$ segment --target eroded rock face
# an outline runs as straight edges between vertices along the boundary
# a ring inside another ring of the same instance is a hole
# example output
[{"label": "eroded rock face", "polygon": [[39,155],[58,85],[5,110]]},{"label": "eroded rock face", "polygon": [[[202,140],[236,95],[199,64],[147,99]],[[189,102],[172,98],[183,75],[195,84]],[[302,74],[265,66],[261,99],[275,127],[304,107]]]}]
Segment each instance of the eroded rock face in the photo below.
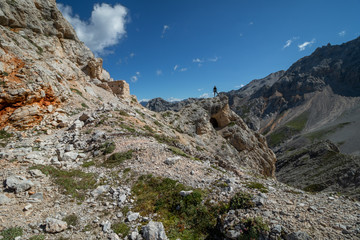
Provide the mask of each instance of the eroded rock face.
[{"label": "eroded rock face", "polygon": [[265,138],[261,135],[250,130],[241,118],[230,109],[228,103],[228,98],[224,95],[220,95],[219,97],[201,100],[186,106],[178,112],[180,113],[168,118],[169,122],[177,129],[191,136],[197,136],[206,147],[208,149],[213,152],[217,159],[223,167],[234,169],[245,166],[249,167],[262,174],[269,176],[274,176],[275,172],[275,165],[276,159],[275,155],[268,147]]},{"label": "eroded rock face", "polygon": [[115,81],[109,82],[107,83],[111,90],[114,94],[121,98],[127,99],[130,98],[130,92],[129,85],[126,81],[122,80],[118,80],[120,81]]},{"label": "eroded rock face", "polygon": [[[99,81],[102,88],[110,92],[111,90],[106,83],[112,80],[108,72],[102,68],[102,59],[94,57],[93,53],[78,39],[73,28],[65,19],[57,8],[54,0],[24,0],[20,1],[0,1],[0,128],[10,124],[17,128],[29,128],[39,123],[48,114],[52,113],[60,106],[73,98],[72,103],[80,105],[81,99],[77,98],[76,94],[85,94],[84,90],[89,93],[87,97],[83,96],[83,100],[90,101],[99,97],[93,92],[94,81]],[[49,111],[50,104],[53,108]]]}]

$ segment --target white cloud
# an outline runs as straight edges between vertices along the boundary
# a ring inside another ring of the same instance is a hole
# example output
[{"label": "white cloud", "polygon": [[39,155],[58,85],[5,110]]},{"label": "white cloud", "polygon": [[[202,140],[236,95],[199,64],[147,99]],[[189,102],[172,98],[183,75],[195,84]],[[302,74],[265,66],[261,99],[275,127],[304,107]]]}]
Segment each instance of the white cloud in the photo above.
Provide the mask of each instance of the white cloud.
[{"label": "white cloud", "polygon": [[342,31],[337,34],[341,37],[345,36],[346,32],[345,30]]},{"label": "white cloud", "polygon": [[173,69],[175,72],[179,66],[177,65],[175,65]]},{"label": "white cloud", "polygon": [[299,39],[299,37],[294,37],[286,41],[285,46],[284,44],[283,49],[290,47],[291,44],[295,41]]},{"label": "white cloud", "polygon": [[175,102],[183,100],[178,98],[172,97],[171,97],[166,100],[169,102]]},{"label": "white cloud", "polygon": [[202,98],[209,98],[210,97],[209,93],[204,93],[198,97]]},{"label": "white cloud", "polygon": [[138,81],[139,77],[141,76],[140,72],[136,72],[135,75],[130,78],[131,82],[135,82],[134,83]]},{"label": "white cloud", "polygon": [[313,38],[310,42],[308,41],[298,45],[299,51],[304,51],[307,47],[313,45],[311,44],[315,43],[316,40],[314,39]]},{"label": "white cloud", "polygon": [[142,103],[140,102],[147,102],[151,100],[149,99],[142,99],[138,102]]},{"label": "white cloud", "polygon": [[193,59],[193,63],[201,63],[205,61],[198,58],[194,58],[196,59]]},{"label": "white cloud", "polygon": [[235,86],[235,88],[241,88],[245,86],[246,85],[242,84],[238,86]]},{"label": "white cloud", "polygon": [[70,6],[65,5],[58,3],[57,6],[64,16],[73,26],[80,40],[84,42],[95,54],[104,54],[110,51],[106,51],[106,48],[116,45],[126,34],[125,26],[127,22],[127,18],[126,18],[128,11],[125,7],[120,4],[117,4],[113,6],[105,3],[99,4],[95,4],[89,20],[85,21],[81,20],[78,15],[74,15]]},{"label": "white cloud", "polygon": [[166,33],[170,28],[168,25],[164,25],[163,28],[163,29],[162,33],[161,38],[164,38]]},{"label": "white cloud", "polygon": [[134,83],[138,81],[138,76],[133,76],[130,78],[131,82],[135,82]]},{"label": "white cloud", "polygon": [[157,70],[156,73],[157,76],[159,76],[163,74],[162,71],[163,70]]},{"label": "white cloud", "polygon": [[197,90],[200,92],[203,91],[203,88]]},{"label": "white cloud", "polygon": [[215,58],[209,58],[208,61],[211,62],[217,62],[219,58],[217,57],[213,57]]},{"label": "white cloud", "polygon": [[132,58],[135,56],[135,53],[130,53],[129,57]]},{"label": "white cloud", "polygon": [[248,23],[250,24],[248,25],[254,25],[254,22],[252,21]]},{"label": "white cloud", "polygon": [[179,69],[180,72],[184,72],[188,70],[187,68],[183,68]]},{"label": "white cloud", "polygon": [[283,49],[287,48],[288,47],[292,44],[292,40],[290,39],[289,41],[288,39],[283,47]]},{"label": "white cloud", "polygon": [[240,33],[239,36],[242,37],[243,37],[243,33]]},{"label": "white cloud", "polygon": [[217,62],[219,59],[220,58],[216,56],[213,58],[206,58],[208,59],[200,58],[202,59],[198,58],[195,58],[191,61],[194,63],[198,63],[198,66],[201,67],[203,63],[210,62]]}]

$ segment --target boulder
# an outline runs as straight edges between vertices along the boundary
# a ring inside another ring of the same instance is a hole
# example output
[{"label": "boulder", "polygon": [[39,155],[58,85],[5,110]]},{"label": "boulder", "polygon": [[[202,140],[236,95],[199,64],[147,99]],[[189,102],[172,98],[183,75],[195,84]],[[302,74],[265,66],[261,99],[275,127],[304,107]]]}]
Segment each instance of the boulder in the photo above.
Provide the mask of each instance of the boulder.
[{"label": "boulder", "polygon": [[26,191],[30,189],[34,185],[32,181],[26,179],[25,177],[13,175],[13,176],[8,177],[6,180],[6,184],[9,189],[13,190],[17,193]]},{"label": "boulder", "polygon": [[53,218],[47,218],[45,222],[45,232],[50,233],[58,233],[63,231],[67,229],[68,226],[66,222]]},{"label": "boulder", "polygon": [[142,227],[142,235],[145,240],[168,240],[168,238],[167,238],[163,224],[160,222],[158,222],[150,221],[146,226]]}]

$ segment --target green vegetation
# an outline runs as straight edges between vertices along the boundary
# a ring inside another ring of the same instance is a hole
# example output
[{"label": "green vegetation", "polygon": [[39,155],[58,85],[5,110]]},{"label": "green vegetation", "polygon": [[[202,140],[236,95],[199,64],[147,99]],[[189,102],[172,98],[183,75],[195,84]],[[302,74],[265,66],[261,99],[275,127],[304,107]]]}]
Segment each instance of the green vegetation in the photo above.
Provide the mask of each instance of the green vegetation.
[{"label": "green vegetation", "polygon": [[295,135],[300,133],[304,128],[306,125],[308,118],[308,114],[309,113],[305,112],[299,116],[289,122],[272,133],[267,137],[268,142],[270,147],[274,147],[278,145],[284,141],[285,140]]},{"label": "green vegetation", "polygon": [[166,118],[171,116],[172,114],[172,112],[168,111],[166,112],[165,112],[161,114],[163,118]]},{"label": "green vegetation", "polygon": [[81,93],[78,89],[74,88],[70,88],[71,91],[82,97],[83,97],[82,92]]},{"label": "green vegetation", "polygon": [[174,154],[185,157],[191,158],[190,156],[185,153],[180,149],[176,147],[170,146],[169,148]]},{"label": "green vegetation", "polygon": [[[215,226],[217,217],[221,208],[212,206],[206,202],[205,204],[202,203],[204,194],[201,190],[189,188],[183,185],[174,180],[167,178],[154,177],[151,175],[148,175],[139,177],[139,178],[131,190],[136,198],[134,211],[139,211],[143,217],[152,213],[157,213],[156,221],[160,221],[164,224],[167,234],[170,239],[174,239],[178,238],[183,239],[204,239]],[[193,190],[193,192],[186,196],[181,196],[179,193],[183,191]]]},{"label": "green vegetation", "polygon": [[145,114],[139,110],[137,109],[134,110],[143,118],[145,117]]},{"label": "green vegetation", "polygon": [[154,124],[158,126],[158,127],[162,127],[163,125],[159,122],[156,120],[155,119]]},{"label": "green vegetation", "polygon": [[81,103],[81,106],[86,109],[90,108],[89,107],[87,104],[83,103]]},{"label": "green vegetation", "polygon": [[338,125],[328,127],[324,129],[310,133],[305,135],[307,138],[313,142],[318,139],[323,139],[325,136],[333,133],[349,124],[351,124],[351,122],[343,122],[345,123],[336,124]]},{"label": "green vegetation", "polygon": [[129,126],[123,123],[120,123],[119,126],[120,127],[124,129],[125,129],[131,133],[135,133],[137,131],[133,128],[132,128]]},{"label": "green vegetation", "polygon": [[229,209],[233,210],[240,209],[246,209],[254,207],[254,203],[252,201],[252,197],[249,193],[243,192],[238,192],[230,199]]},{"label": "green vegetation", "polygon": [[30,236],[29,240],[45,240],[45,235],[36,235],[31,237]]},{"label": "green vegetation", "polygon": [[124,110],[119,110],[119,113],[120,115],[128,117],[130,115]]},{"label": "green vegetation", "polygon": [[83,162],[82,167],[87,168],[93,166],[95,166],[95,162],[93,161],[86,161],[88,162]]},{"label": "green vegetation", "polygon": [[13,136],[12,135],[12,134],[7,132],[4,130],[0,130],[0,139],[7,139]]},{"label": "green vegetation", "polygon": [[237,239],[241,240],[261,239],[263,239],[259,237],[270,230],[268,225],[265,223],[264,223],[262,218],[260,217],[257,217],[253,218],[249,218],[242,220],[242,222],[244,226],[242,229],[243,231],[242,235]]},{"label": "green vegetation", "polygon": [[0,235],[1,236],[3,237],[2,240],[14,240],[16,237],[21,236],[23,235],[23,231],[22,228],[18,227],[13,227],[6,229],[1,232]]},{"label": "green vegetation", "polygon": [[74,214],[70,214],[72,215],[69,215],[62,219],[62,220],[66,222],[68,226],[77,226],[79,219],[78,221],[78,216]]},{"label": "green vegetation", "polygon": [[91,173],[86,173],[79,170],[72,170],[68,171],[57,169],[51,166],[35,165],[29,169],[38,169],[42,171],[46,175],[50,175],[54,182],[60,187],[64,194],[70,195],[74,198],[80,202],[84,200],[86,192],[90,189],[93,189],[97,187],[95,175]]},{"label": "green vegetation", "polygon": [[8,73],[4,71],[0,71],[0,76],[8,76],[9,74]]},{"label": "green vegetation", "polygon": [[126,224],[122,222],[120,222],[112,224],[111,229],[117,234],[121,234],[122,237],[126,237],[129,233],[130,231],[130,227]]},{"label": "green vegetation", "polygon": [[104,155],[112,153],[115,150],[116,146],[114,142],[105,142],[102,147],[104,149],[103,152]]},{"label": "green vegetation", "polygon": [[154,133],[154,131],[150,126],[146,125],[145,124],[144,129],[151,133]]},{"label": "green vegetation", "polygon": [[319,192],[325,189],[327,187],[321,184],[312,184],[307,186],[302,190],[312,193],[314,193]]},{"label": "green vegetation", "polygon": [[268,190],[263,184],[256,182],[250,182],[246,184],[247,187],[253,189],[257,189],[261,192],[263,193],[267,193],[268,191]]},{"label": "green vegetation", "polygon": [[124,161],[132,158],[132,156],[133,150],[130,150],[126,152],[119,152],[115,153],[110,156],[104,161],[103,166],[108,168],[112,168],[117,166],[124,162]]},{"label": "green vegetation", "polygon": [[231,122],[227,125],[228,127],[235,126],[237,124],[235,123],[237,122],[233,121]]},{"label": "green vegetation", "polygon": [[172,138],[164,135],[156,134],[151,135],[160,143],[164,143],[170,145],[175,145],[173,144],[177,142],[178,141],[174,138]]}]

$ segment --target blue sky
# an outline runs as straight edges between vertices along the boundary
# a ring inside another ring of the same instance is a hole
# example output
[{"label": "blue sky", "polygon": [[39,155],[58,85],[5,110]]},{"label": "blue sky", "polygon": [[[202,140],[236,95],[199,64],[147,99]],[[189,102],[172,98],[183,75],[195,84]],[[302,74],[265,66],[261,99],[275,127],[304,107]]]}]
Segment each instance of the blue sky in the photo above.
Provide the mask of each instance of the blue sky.
[{"label": "blue sky", "polygon": [[129,0],[114,1],[110,0],[87,1],[57,0],[58,6],[74,26],[80,38],[100,57],[104,59],[104,67],[115,80],[126,80],[130,85],[130,90],[139,100],[160,97],[168,100],[211,95],[213,86],[217,85],[218,91],[228,91],[239,88],[254,79],[261,78],[273,72],[287,69],[293,63],[302,57],[309,55],[317,48],[327,44],[339,44],[354,39],[360,35],[360,0],[337,1],[333,0],[304,0],[300,1],[278,0]]}]

